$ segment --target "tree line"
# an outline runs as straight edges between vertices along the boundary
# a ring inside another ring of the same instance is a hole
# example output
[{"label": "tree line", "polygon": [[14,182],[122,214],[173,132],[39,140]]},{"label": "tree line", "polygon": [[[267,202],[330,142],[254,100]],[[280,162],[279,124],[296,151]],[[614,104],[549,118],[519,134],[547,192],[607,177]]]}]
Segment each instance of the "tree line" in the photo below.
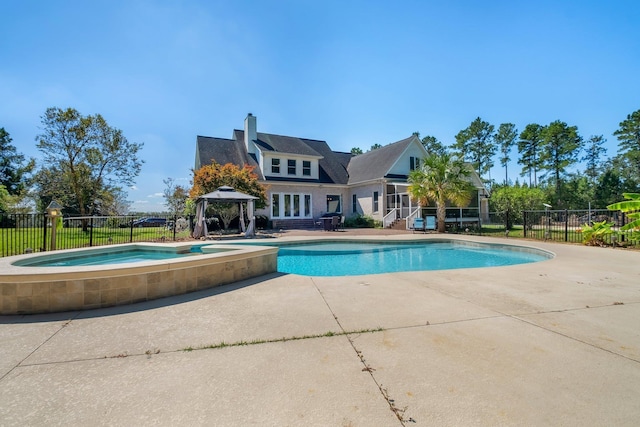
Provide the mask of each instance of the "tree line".
[{"label": "tree line", "polygon": [[41,119],[41,132],[35,139],[37,148],[42,154],[42,161],[38,164],[17,151],[7,130],[0,128],[0,212],[23,213],[32,211],[35,205],[35,210],[42,213],[53,199],[64,206],[64,214],[91,215],[123,215],[129,209],[124,188],[132,185],[140,172],[143,162],[138,155],[144,144],[128,141],[121,130],[110,126],[100,114],[84,115],[72,108],[63,109],[52,107],[47,109]]},{"label": "tree line", "polygon": [[[618,152],[613,156],[608,158],[604,145],[607,141],[604,135],[592,135],[585,139],[579,132],[577,126],[571,126],[559,119],[546,125],[534,123],[527,124],[524,129],[518,130],[513,123],[502,123],[497,127],[479,117],[455,135],[455,143],[447,146],[433,136],[426,136],[420,139],[428,153],[439,155],[448,154],[456,156],[469,164],[492,191],[491,199],[498,201],[493,195],[503,191],[529,193],[537,206],[539,200],[544,200],[557,209],[576,209],[585,208],[590,204],[594,207],[602,208],[623,198],[622,194],[626,192],[637,192],[640,184],[640,109],[626,116],[613,135],[618,141]],[[504,178],[489,176],[497,161],[504,170]],[[509,169],[512,160],[516,160],[521,169],[515,179]],[[355,155],[364,152],[355,146],[351,151]],[[517,159],[511,159],[514,147],[517,152]],[[376,143],[370,150],[380,148]],[[499,206],[493,205],[494,209],[499,210]],[[419,132],[413,134],[420,137]]]},{"label": "tree line", "polygon": [[[492,209],[500,210],[499,201],[520,198],[537,206],[541,200],[551,204],[556,209],[583,209],[590,203],[593,208],[602,208],[623,198],[625,192],[637,193],[640,182],[640,110],[627,115],[613,134],[618,140],[618,151],[613,157],[606,157],[604,135],[594,135],[584,140],[577,128],[559,120],[543,125],[532,123],[520,131],[511,123],[503,123],[496,127],[478,117],[456,135],[454,144],[447,146],[432,135],[420,138],[429,154],[454,156],[469,163],[492,190]],[[41,213],[53,199],[64,205],[66,214],[93,215],[122,215],[128,211],[125,188],[132,186],[144,163],[138,156],[143,144],[128,141],[122,131],[109,125],[100,114],[84,115],[72,108],[50,107],[41,118],[41,133],[35,137],[36,145],[42,156],[40,164],[18,152],[8,131],[0,126],[0,212],[29,212],[34,208]],[[518,154],[517,162],[521,167],[518,178],[512,179],[508,168],[514,146]],[[170,208],[169,195],[176,194],[183,198],[188,190],[168,181],[165,197]],[[496,157],[505,171],[503,180],[490,177]],[[354,148],[352,154],[362,154],[362,149]],[[576,167],[581,161],[585,167],[581,170]],[[371,150],[381,147],[376,143]]]}]

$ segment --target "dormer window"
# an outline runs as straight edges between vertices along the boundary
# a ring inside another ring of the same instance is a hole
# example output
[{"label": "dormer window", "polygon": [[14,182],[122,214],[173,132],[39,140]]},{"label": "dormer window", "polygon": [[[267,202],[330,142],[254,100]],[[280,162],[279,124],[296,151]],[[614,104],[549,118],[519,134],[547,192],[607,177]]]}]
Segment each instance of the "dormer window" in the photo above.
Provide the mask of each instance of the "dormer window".
[{"label": "dormer window", "polygon": [[271,161],[271,170],[272,174],[280,174],[280,159],[272,158]]},{"label": "dormer window", "polygon": [[419,169],[420,165],[420,159],[417,157],[410,157],[410,170],[412,171],[416,169]]},{"label": "dormer window", "polygon": [[311,176],[311,162],[309,161],[303,161],[302,164],[302,168],[303,176]]},{"label": "dormer window", "polygon": [[291,175],[296,175],[296,160],[292,159],[289,159],[288,162],[288,174]]}]

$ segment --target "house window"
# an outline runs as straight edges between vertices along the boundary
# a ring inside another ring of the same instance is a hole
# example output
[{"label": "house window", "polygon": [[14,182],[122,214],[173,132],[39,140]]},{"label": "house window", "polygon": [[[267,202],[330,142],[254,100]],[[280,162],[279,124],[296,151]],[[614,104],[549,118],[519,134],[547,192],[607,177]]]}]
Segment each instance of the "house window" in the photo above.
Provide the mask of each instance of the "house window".
[{"label": "house window", "polygon": [[291,195],[289,194],[285,194],[284,197],[284,216],[287,217],[291,216]]},{"label": "house window", "polygon": [[272,217],[279,217],[280,215],[280,194],[272,194]]},{"label": "house window", "polygon": [[375,191],[373,194],[373,212],[378,212],[379,208],[379,192]]},{"label": "house window", "polygon": [[295,217],[299,217],[300,215],[300,195],[296,194],[297,195],[293,195],[293,216]]},{"label": "house window", "polygon": [[341,212],[340,195],[327,195],[327,200],[326,211],[329,212],[335,213],[336,212]]},{"label": "house window", "polygon": [[352,195],[352,213],[357,213],[357,197],[354,193],[354,195]]},{"label": "house window", "polygon": [[305,216],[310,217],[311,215],[311,195],[307,194],[305,195],[304,196],[304,208]]},{"label": "house window", "polygon": [[296,160],[289,159],[288,162],[288,174],[291,175],[296,175]]},{"label": "house window", "polygon": [[271,170],[272,174],[279,174],[280,172],[280,159],[272,158],[271,161]]},{"label": "house window", "polygon": [[419,169],[420,165],[420,159],[417,157],[410,157],[410,170],[412,170]]},{"label": "house window", "polygon": [[303,174],[303,176],[310,176],[311,174],[311,162],[309,161],[303,161],[302,164],[303,170],[302,168]]},{"label": "house window", "polygon": [[271,199],[272,201],[272,218],[280,218],[301,217],[312,218],[312,205],[311,194],[296,194],[276,193],[272,193]]}]

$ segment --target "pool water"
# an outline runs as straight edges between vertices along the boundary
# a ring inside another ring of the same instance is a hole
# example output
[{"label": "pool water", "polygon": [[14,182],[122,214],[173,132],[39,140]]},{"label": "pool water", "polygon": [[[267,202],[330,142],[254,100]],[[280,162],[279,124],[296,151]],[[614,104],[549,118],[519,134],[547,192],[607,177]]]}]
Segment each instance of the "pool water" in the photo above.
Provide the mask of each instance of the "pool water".
[{"label": "pool water", "polygon": [[74,254],[67,257],[43,257],[16,264],[24,266],[52,266],[56,267],[63,266],[83,266],[106,265],[136,262],[159,260],[166,260],[189,255],[189,254],[182,254],[170,251],[162,251],[138,249],[129,249],[124,251],[103,253],[101,254],[84,254],[80,256]]},{"label": "pool water", "polygon": [[541,251],[512,249],[507,246],[487,245],[470,245],[462,243],[448,242],[396,243],[338,243],[334,242],[281,246],[278,253],[278,272],[311,276],[344,276],[387,273],[405,271],[444,270],[451,269],[505,266],[542,261],[550,258],[550,255]]}]

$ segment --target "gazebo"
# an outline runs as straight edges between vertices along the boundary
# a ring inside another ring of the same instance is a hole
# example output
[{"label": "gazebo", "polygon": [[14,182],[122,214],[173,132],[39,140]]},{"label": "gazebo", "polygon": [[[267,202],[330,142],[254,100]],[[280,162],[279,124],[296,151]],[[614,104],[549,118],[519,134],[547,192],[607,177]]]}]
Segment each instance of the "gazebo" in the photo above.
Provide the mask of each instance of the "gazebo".
[{"label": "gazebo", "polygon": [[[192,236],[196,238],[207,236],[208,232],[205,217],[205,213],[208,203],[239,203],[240,211],[240,227],[245,233],[245,237],[251,237],[255,236],[255,227],[254,206],[255,202],[258,198],[254,196],[235,191],[234,188],[227,186],[222,186],[215,191],[198,197],[196,207],[196,222]],[[247,207],[247,215],[249,219],[249,224],[245,231],[243,205],[246,201]]]}]

